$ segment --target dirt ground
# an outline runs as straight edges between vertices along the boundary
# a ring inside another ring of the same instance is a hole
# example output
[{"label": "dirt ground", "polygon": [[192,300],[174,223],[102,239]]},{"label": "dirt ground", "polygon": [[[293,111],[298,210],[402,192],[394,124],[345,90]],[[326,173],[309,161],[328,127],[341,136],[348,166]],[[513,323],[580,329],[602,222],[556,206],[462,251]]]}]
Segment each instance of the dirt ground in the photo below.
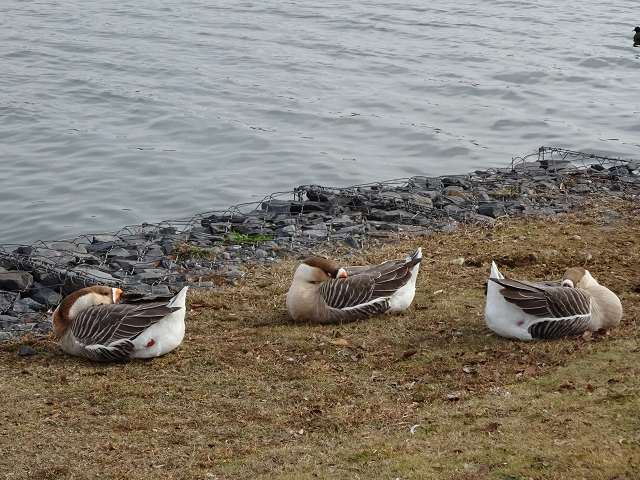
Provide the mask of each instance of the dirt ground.
[{"label": "dirt ground", "polygon": [[[142,479],[330,478],[375,479],[636,479],[640,478],[640,356],[638,321],[640,305],[640,205],[627,200],[593,200],[578,213],[543,219],[503,219],[492,229],[469,227],[453,233],[406,239],[386,245],[370,245],[360,252],[334,251],[347,265],[399,257],[422,245],[425,256],[420,272],[415,303],[408,313],[339,326],[293,325],[287,319],[283,300],[297,259],[250,270],[240,285],[190,293],[186,340],[178,350],[155,360],[102,366],[64,355],[51,340],[28,339],[0,345],[0,479]],[[599,281],[618,293],[626,309],[622,325],[608,334],[538,343],[515,342],[494,336],[483,323],[484,289],[491,259],[511,278],[558,279],[567,266],[584,265]],[[19,357],[16,351],[25,342],[37,349],[37,356]]]}]

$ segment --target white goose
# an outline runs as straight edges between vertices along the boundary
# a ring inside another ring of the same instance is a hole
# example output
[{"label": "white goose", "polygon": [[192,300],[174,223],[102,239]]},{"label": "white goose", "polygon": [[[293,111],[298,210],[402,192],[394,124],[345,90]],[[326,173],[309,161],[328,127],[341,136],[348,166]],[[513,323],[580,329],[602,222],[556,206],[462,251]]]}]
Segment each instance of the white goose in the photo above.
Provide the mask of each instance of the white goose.
[{"label": "white goose", "polygon": [[81,289],[64,298],[53,314],[53,329],[63,351],[72,355],[82,356],[97,361],[119,361],[135,358],[150,358],[162,355],[176,348],[183,341],[185,330],[185,303],[188,287],[184,287],[177,295],[167,302],[156,302],[133,304],[119,303],[123,293],[121,289],[102,286],[94,286]]},{"label": "white goose", "polygon": [[485,314],[485,320],[488,327],[501,336],[523,340],[548,339],[579,335],[585,332],[611,328],[619,324],[623,313],[621,302],[613,292],[600,284],[591,276],[590,272],[580,267],[569,268],[565,273],[561,284],[536,283],[507,279],[499,272],[495,262],[492,262],[490,278],[487,287]]},{"label": "white goose", "polygon": [[419,247],[414,253],[404,259],[387,261],[379,265],[339,268],[335,262],[322,257],[311,257],[306,259],[297,267],[286,301],[288,312],[294,321],[321,323],[342,323],[351,322],[387,312],[397,312],[405,310],[411,305],[415,294],[415,286],[422,255]]}]

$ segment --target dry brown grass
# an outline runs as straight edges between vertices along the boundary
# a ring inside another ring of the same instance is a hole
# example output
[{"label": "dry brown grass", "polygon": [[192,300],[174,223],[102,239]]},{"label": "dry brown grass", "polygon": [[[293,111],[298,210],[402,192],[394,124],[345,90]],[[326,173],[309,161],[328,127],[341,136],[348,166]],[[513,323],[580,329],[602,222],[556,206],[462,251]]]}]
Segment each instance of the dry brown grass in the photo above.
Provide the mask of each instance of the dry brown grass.
[{"label": "dry brown grass", "polygon": [[[241,285],[191,295],[187,337],[179,350],[157,360],[104,366],[65,356],[49,341],[25,340],[40,352],[32,358],[17,357],[18,343],[0,345],[0,478],[21,479],[96,478],[136,479],[141,478],[423,478],[468,480],[481,479],[635,479],[640,477],[640,350],[638,344],[638,311],[640,307],[640,226],[637,206],[625,202],[601,201],[579,213],[541,220],[506,220],[492,230],[474,228],[386,245],[350,256],[348,262],[377,261],[409,252],[419,243],[426,252],[414,307],[406,314],[335,327],[289,324],[284,311],[284,296],[296,261],[284,261],[270,269],[253,268]],[[493,257],[509,276],[534,279],[558,278],[568,265],[583,265],[621,296],[626,312],[623,325],[608,336],[537,343],[514,342],[493,336],[483,324],[484,283]],[[601,212],[613,209],[621,214],[617,220]],[[459,256],[467,259],[463,267],[450,262]]]}]

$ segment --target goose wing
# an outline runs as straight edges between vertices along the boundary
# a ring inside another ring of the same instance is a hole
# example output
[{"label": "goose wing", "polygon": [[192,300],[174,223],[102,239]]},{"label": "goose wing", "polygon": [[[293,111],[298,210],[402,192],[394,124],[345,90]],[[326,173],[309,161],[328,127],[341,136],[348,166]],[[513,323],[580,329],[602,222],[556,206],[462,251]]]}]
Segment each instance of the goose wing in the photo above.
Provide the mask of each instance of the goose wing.
[{"label": "goose wing", "polygon": [[74,320],[70,328],[73,335],[80,344],[84,345],[85,351],[88,357],[100,361],[107,361],[122,360],[128,358],[134,347],[133,341],[145,330],[179,308],[166,306],[166,303],[146,303],[144,304],[120,304],[95,306],[80,313]]},{"label": "goose wing", "polygon": [[533,338],[559,338],[565,336],[579,335],[588,329],[591,318],[591,297],[586,291],[576,288],[553,286],[509,279],[499,279],[491,278],[490,280],[495,282],[502,286],[501,293],[505,300],[515,305],[524,312],[540,319],[529,327],[529,332]]},{"label": "goose wing", "polygon": [[389,297],[410,281],[412,274],[412,268],[422,259],[414,257],[399,261],[388,261],[374,267],[355,267],[360,269],[346,278],[331,279],[323,283],[320,289],[321,297],[329,307],[341,309],[355,307],[379,299]]}]

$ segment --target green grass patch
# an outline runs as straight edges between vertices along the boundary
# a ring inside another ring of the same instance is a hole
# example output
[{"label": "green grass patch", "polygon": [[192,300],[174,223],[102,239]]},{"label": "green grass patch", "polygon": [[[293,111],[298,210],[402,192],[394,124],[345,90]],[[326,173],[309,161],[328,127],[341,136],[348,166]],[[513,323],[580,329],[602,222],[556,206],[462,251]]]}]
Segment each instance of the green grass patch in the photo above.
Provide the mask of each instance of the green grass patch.
[{"label": "green grass patch", "polygon": [[235,231],[231,231],[228,237],[229,242],[236,244],[256,244],[268,241],[273,240],[273,235],[265,234],[246,234]]}]

